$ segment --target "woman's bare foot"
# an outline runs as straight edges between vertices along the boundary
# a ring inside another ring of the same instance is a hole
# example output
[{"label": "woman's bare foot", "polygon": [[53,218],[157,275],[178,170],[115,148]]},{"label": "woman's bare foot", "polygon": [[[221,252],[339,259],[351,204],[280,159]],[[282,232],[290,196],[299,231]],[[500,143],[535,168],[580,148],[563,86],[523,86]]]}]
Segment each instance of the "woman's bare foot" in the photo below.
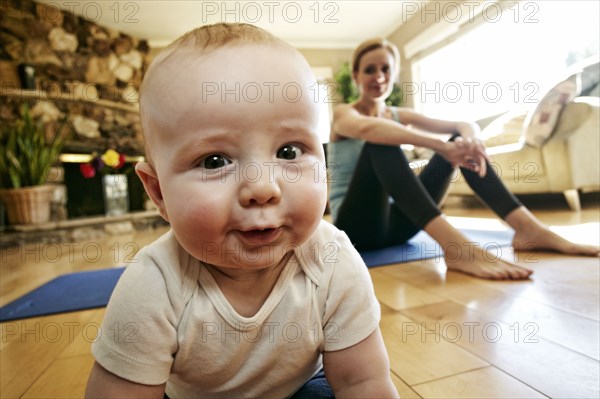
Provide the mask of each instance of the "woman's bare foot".
[{"label": "woman's bare foot", "polygon": [[503,260],[496,255],[486,250],[480,246],[472,242],[458,230],[448,223],[443,214],[431,220],[424,228],[427,233],[439,243],[444,251],[444,257],[448,269],[464,273],[485,279],[500,280],[515,279],[513,280],[527,279],[532,273],[532,271]]},{"label": "woman's bare foot", "polygon": [[475,276],[481,278],[495,280],[520,280],[529,278],[533,271],[506,261],[478,246],[471,245],[468,251],[457,246],[450,246],[444,250],[444,258],[448,269]]},{"label": "woman's bare foot", "polygon": [[600,256],[600,249],[596,246],[577,244],[569,241],[552,231],[538,220],[530,211],[523,207],[519,207],[512,212],[508,214],[505,220],[515,231],[513,242],[513,248],[517,251],[545,250],[558,252],[571,255],[596,256]]},{"label": "woman's bare foot", "polygon": [[569,241],[545,227],[540,228],[528,230],[520,230],[515,232],[512,245],[515,251],[521,251],[542,250],[553,251],[565,254],[572,255],[593,256],[600,257],[600,248],[589,245],[577,244]]}]

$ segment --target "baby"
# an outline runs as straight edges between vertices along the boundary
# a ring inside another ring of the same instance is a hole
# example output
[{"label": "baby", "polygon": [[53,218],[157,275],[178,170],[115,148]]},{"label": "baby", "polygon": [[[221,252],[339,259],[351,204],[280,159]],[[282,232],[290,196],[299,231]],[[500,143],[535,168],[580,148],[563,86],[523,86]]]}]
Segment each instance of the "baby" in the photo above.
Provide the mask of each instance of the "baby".
[{"label": "baby", "polygon": [[323,150],[317,133],[318,107],[310,93],[315,81],[308,64],[297,50],[262,29],[246,24],[218,24],[195,29],[174,42],[151,63],[141,88],[140,109],[146,144],[146,160],[135,167],[150,197],[172,229],[137,255],[137,262],[127,267],[110,300],[99,339],[91,347],[96,360],[88,382],[86,397],[208,397],[212,398],[357,397],[398,397],[389,375],[389,362],[379,329],[380,311],[366,267],[345,234],[322,220],[326,199]]}]

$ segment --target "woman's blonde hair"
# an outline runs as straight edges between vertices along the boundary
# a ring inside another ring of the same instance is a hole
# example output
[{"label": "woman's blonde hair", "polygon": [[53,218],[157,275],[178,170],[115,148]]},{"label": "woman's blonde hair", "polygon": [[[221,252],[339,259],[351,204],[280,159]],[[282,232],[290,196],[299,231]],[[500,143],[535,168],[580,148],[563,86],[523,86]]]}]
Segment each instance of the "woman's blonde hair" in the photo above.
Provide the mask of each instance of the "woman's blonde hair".
[{"label": "woman's blonde hair", "polygon": [[360,61],[364,54],[376,49],[383,48],[387,50],[392,55],[394,62],[394,77],[398,76],[400,68],[400,54],[398,49],[395,45],[384,38],[377,37],[375,38],[369,39],[363,42],[354,50],[352,58],[352,72],[358,72]]}]

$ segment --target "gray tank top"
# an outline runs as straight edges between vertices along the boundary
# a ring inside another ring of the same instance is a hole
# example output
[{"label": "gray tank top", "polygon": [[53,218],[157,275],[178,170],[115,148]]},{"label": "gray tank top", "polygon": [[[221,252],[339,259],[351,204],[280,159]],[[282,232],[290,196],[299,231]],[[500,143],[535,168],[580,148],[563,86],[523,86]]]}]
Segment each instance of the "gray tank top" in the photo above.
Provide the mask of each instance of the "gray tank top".
[{"label": "gray tank top", "polygon": [[[346,195],[356,167],[358,159],[362,150],[365,141],[351,138],[346,138],[342,140],[328,143],[329,195],[329,206],[333,221],[336,221],[340,208]],[[391,108],[392,118],[399,123],[399,117],[396,108]]]}]

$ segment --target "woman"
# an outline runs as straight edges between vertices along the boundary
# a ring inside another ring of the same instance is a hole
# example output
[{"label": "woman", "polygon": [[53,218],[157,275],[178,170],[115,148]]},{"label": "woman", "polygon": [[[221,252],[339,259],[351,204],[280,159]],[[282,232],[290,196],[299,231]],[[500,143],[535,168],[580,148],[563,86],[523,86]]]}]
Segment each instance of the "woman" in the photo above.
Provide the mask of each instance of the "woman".
[{"label": "woman", "polygon": [[[392,91],[394,78],[399,75],[399,49],[384,39],[371,39],[361,44],[354,52],[352,63],[353,78],[359,89],[359,97],[355,102],[337,106],[334,112],[329,148],[329,162],[335,169],[330,185],[330,205],[334,223],[348,234],[359,250],[370,250],[403,243],[423,229],[442,246],[447,268],[487,279],[526,279],[532,271],[502,260],[489,261],[496,258],[479,246],[472,246],[470,240],[448,222],[439,207],[455,167],[459,166],[466,180],[480,198],[502,219],[515,230],[512,246],[516,249],[545,249],[570,254],[598,256],[598,248],[574,244],[552,232],[531,214],[503,184],[489,164],[483,145],[476,139],[480,129],[475,123],[443,121],[426,117],[409,109],[386,106],[385,101]],[[401,143],[429,148],[437,152],[417,177],[410,168],[407,160],[400,147]],[[429,133],[452,135],[449,141],[444,141],[444,136],[434,136]]]}]

